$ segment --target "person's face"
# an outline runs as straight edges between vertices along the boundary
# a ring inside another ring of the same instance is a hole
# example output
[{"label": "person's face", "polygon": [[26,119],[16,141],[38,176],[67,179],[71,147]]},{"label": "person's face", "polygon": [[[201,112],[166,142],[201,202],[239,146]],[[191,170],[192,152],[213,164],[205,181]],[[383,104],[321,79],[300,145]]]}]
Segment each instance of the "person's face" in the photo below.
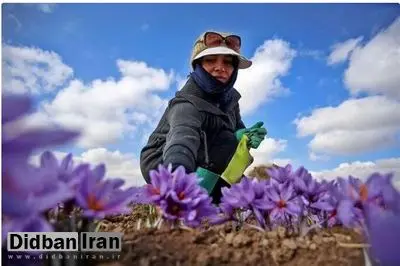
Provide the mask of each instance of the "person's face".
[{"label": "person's face", "polygon": [[201,64],[204,69],[210,74],[217,79],[222,82],[225,83],[229,80],[234,70],[233,64],[233,60],[232,56],[228,55],[207,55],[209,56],[205,56],[201,61]]}]

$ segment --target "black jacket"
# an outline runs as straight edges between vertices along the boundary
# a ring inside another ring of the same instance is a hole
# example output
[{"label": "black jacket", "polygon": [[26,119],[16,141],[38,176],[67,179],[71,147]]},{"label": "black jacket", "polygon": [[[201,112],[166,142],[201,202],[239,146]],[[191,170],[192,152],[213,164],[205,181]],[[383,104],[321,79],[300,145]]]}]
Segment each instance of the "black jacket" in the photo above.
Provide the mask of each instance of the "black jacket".
[{"label": "black jacket", "polygon": [[246,127],[241,118],[238,102],[241,96],[234,88],[232,100],[225,108],[225,112],[220,109],[216,100],[210,95],[201,90],[191,77],[187,82],[181,90],[177,92],[175,97],[171,99],[158,125],[149,138],[147,145],[142,149],[140,157],[140,165],[142,173],[147,183],[150,183],[149,170],[156,169],[159,164],[167,165],[170,163],[175,167],[181,165],[185,167],[187,172],[194,172],[198,166],[206,168],[218,174],[223,172],[233,155],[237,145],[236,139],[234,135],[235,130]]}]

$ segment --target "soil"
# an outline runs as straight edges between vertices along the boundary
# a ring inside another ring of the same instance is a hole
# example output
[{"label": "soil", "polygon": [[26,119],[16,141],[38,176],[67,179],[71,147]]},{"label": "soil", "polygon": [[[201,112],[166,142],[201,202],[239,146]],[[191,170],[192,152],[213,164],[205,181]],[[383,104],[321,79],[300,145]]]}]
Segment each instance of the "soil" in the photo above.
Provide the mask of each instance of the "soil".
[{"label": "soil", "polygon": [[245,227],[238,230],[232,223],[200,229],[178,228],[172,229],[162,225],[160,229],[140,227],[139,231],[137,225],[138,219],[146,217],[145,208],[137,205],[131,215],[122,215],[108,218],[101,223],[100,231],[124,232],[122,253],[118,262],[107,263],[103,261],[100,265],[105,266],[113,266],[134,265],[143,266],[158,265],[162,266],[171,265],[197,265],[201,266],[212,265],[316,265],[333,266],[346,265],[350,266],[365,265],[363,250],[363,237],[355,231],[339,227],[311,232],[304,237],[289,234],[283,227],[271,232],[262,232],[253,228]]}]

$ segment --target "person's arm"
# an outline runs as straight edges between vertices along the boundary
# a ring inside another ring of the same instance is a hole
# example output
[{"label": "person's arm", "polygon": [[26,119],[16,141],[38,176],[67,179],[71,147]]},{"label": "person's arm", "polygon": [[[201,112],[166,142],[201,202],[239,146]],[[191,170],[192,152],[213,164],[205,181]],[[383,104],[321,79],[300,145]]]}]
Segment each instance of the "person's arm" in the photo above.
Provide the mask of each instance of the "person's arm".
[{"label": "person's arm", "polygon": [[166,137],[166,144],[163,153],[163,161],[165,165],[172,164],[173,169],[181,165],[185,167],[187,173],[194,172],[196,169],[196,163],[197,155],[201,140],[200,133],[202,122],[202,115],[192,104],[185,102],[181,102],[171,106],[171,108],[167,116],[167,120],[170,126],[170,129]]}]

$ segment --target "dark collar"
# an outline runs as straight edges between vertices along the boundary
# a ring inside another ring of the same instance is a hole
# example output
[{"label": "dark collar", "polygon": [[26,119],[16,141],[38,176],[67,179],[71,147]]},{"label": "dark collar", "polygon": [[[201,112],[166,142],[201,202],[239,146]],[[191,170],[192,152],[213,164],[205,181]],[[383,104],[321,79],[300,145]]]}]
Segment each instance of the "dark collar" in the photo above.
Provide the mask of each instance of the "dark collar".
[{"label": "dark collar", "polygon": [[211,113],[218,115],[224,115],[234,108],[238,102],[241,97],[240,93],[235,89],[233,87],[233,92],[232,101],[227,105],[226,112],[224,112],[213,103],[211,96],[207,94],[207,93],[200,89],[190,76],[188,80],[181,90],[176,93],[176,97],[182,97],[186,99],[192,103],[199,111],[203,111]]}]

